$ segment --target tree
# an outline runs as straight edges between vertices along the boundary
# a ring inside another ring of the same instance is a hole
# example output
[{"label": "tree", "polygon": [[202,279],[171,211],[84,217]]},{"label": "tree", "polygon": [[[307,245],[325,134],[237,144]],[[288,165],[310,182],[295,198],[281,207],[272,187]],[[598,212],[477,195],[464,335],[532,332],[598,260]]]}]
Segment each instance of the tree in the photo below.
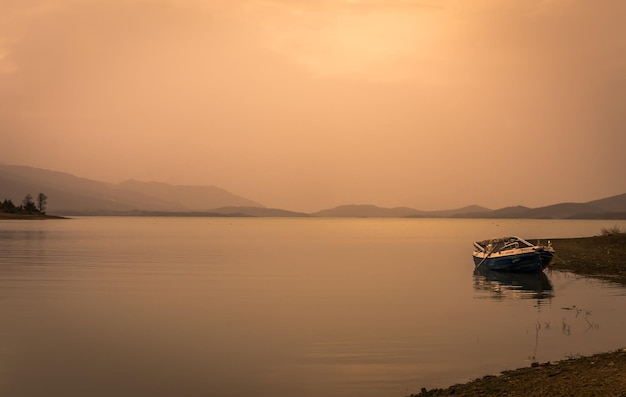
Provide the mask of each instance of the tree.
[{"label": "tree", "polygon": [[0,205],[0,207],[3,212],[12,213],[16,212],[16,207],[10,199],[6,199],[6,197],[3,202]]},{"label": "tree", "polygon": [[43,193],[39,193],[37,197],[37,206],[39,211],[43,213],[45,213],[47,203],[47,199],[48,197]]},{"label": "tree", "polygon": [[33,198],[31,194],[27,194],[24,198],[22,202],[24,211],[30,213],[36,211],[37,209],[33,201]]}]

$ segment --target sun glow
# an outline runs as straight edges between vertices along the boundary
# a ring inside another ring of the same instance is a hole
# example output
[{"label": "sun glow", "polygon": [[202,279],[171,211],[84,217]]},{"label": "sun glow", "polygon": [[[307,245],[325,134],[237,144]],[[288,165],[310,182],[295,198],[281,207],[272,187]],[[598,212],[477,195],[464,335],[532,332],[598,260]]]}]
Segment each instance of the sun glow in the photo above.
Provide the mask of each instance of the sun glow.
[{"label": "sun glow", "polygon": [[329,13],[323,10],[301,10],[290,14],[290,18],[280,18],[265,29],[268,46],[273,50],[283,54],[317,75],[328,76],[339,75],[345,77],[365,79],[398,79],[410,73],[409,59],[419,58],[429,47],[435,30],[434,21],[437,17],[437,13],[431,10],[394,8],[390,9],[380,8],[368,10],[348,7],[338,12]]}]

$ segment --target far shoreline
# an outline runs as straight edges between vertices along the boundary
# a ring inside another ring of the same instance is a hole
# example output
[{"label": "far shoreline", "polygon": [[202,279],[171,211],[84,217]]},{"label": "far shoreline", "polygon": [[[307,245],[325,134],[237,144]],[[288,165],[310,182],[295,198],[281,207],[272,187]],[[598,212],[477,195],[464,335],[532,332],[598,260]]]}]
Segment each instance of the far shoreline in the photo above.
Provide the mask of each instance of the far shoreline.
[{"label": "far shoreline", "polygon": [[38,213],[29,214],[13,213],[0,212],[0,220],[40,220],[63,219],[71,219],[63,216],[50,215]]}]

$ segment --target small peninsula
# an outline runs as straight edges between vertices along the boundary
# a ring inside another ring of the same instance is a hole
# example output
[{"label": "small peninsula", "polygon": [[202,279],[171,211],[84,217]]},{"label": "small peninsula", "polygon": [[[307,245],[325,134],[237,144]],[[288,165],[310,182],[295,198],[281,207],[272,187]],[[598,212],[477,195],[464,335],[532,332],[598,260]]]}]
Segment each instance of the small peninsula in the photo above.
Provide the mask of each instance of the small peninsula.
[{"label": "small peninsula", "polygon": [[50,215],[39,213],[28,214],[20,213],[12,213],[0,212],[0,220],[38,220],[61,219],[69,219],[61,216]]},{"label": "small peninsula", "polygon": [[66,219],[63,217],[46,214],[47,196],[43,193],[39,193],[36,198],[36,204],[32,195],[27,194],[20,205],[16,205],[9,199],[5,199],[0,202],[0,220],[8,219],[27,220],[63,219]]}]

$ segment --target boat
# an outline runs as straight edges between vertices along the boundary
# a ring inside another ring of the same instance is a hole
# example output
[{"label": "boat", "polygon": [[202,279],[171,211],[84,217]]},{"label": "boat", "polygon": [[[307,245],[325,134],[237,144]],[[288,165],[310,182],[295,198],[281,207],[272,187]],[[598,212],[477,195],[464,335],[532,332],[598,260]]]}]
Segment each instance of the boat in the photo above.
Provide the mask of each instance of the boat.
[{"label": "boat", "polygon": [[512,236],[479,241],[473,243],[475,249],[473,253],[473,257],[475,265],[475,269],[484,268],[493,271],[511,272],[532,273],[537,273],[543,271],[549,264],[554,256],[555,252],[549,241],[547,245],[535,245],[517,236]]}]

